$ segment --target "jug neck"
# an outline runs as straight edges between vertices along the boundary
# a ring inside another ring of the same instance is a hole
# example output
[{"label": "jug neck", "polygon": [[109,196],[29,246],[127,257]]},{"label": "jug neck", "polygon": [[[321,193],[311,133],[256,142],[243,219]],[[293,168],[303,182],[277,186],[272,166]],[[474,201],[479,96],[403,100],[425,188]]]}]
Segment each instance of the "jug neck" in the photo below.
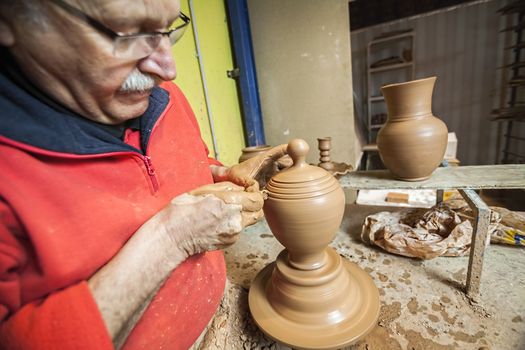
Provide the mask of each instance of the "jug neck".
[{"label": "jug neck", "polygon": [[415,80],[403,83],[387,85],[382,87],[381,89],[387,105],[388,117],[390,120],[424,116],[428,115],[432,115],[432,95],[436,77]]}]

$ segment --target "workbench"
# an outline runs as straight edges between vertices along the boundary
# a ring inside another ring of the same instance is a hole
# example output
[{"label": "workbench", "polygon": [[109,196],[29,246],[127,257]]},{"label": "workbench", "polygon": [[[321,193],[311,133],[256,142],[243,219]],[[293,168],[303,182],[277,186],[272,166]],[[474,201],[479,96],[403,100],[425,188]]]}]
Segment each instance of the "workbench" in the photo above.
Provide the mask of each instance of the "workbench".
[{"label": "workbench", "polygon": [[359,190],[407,189],[412,190],[432,189],[437,191],[438,203],[442,198],[444,190],[458,190],[476,215],[474,223],[465,291],[470,298],[477,299],[479,295],[484,252],[487,239],[490,220],[490,211],[488,207],[474,190],[487,189],[525,189],[525,164],[509,164],[507,165],[468,166],[437,168],[429,179],[417,182],[411,182],[395,180],[388,170],[373,170],[352,172],[339,177],[340,184],[344,188]]},{"label": "workbench", "polygon": [[[380,292],[382,309],[377,328],[355,345],[345,350],[403,348],[389,345],[412,344],[414,348],[421,348],[423,344],[447,344],[452,347],[470,350],[478,350],[484,337],[491,344],[504,344],[521,331],[522,323],[513,323],[512,319],[523,310],[520,289],[524,282],[520,274],[515,272],[510,283],[499,283],[504,265],[518,266],[522,260],[522,250],[500,245],[486,252],[485,280],[490,282],[491,286],[483,286],[483,295],[479,294],[479,303],[470,303],[474,300],[457,291],[464,288],[467,279],[467,289],[471,296],[479,293],[481,271],[489,210],[476,194],[474,189],[525,188],[525,165],[467,166],[453,168],[438,168],[429,180],[418,182],[394,181],[388,171],[372,171],[354,172],[343,176],[339,179],[342,187],[356,189],[432,189],[442,191],[448,189],[459,189],[478,213],[477,220],[470,257],[447,259],[433,259],[425,261],[393,255],[376,247],[364,244],[360,239],[361,226],[366,216],[389,208],[347,203],[343,220],[330,246],[346,259],[357,264],[372,277]],[[212,323],[192,350],[237,349],[259,349],[292,350],[287,346],[274,342],[258,329],[250,314],[248,307],[248,291],[253,280],[262,269],[274,260],[284,247],[275,238],[264,219],[256,224],[244,229],[238,242],[224,250],[228,280],[224,297]],[[498,329],[499,336],[482,337],[479,332],[486,329]],[[485,309],[496,310],[491,317],[479,317]],[[464,340],[458,339],[458,334],[469,334]],[[429,343],[411,343],[415,338]],[[501,303],[501,296],[505,296],[505,303]],[[469,261],[468,277],[465,270]]]}]

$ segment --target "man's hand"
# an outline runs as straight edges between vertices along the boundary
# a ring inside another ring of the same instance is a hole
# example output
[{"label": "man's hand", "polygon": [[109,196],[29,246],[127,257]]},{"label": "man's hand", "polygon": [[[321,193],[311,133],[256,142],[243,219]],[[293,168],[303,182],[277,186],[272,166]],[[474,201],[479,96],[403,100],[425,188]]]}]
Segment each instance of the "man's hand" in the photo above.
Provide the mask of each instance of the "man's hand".
[{"label": "man's hand", "polygon": [[180,251],[187,257],[200,252],[225,248],[236,242],[242,229],[257,222],[263,215],[262,209],[263,199],[261,192],[248,192],[242,187],[230,182],[221,182],[203,186],[173,199],[170,203],[159,215],[160,225],[174,244],[175,248]]},{"label": "man's hand", "polygon": [[215,182],[225,181],[229,181],[244,187],[248,192],[259,191],[259,185],[263,187],[270,177],[274,175],[287,162],[277,163],[278,160],[287,154],[287,144],[281,144],[281,145],[274,147],[267,151],[245,161],[239,164],[234,165],[229,168],[212,166],[212,171]]},{"label": "man's hand", "polygon": [[224,248],[236,242],[242,229],[257,222],[262,216],[263,197],[259,191],[246,192],[244,188],[227,181],[201,187],[176,197],[163,209],[143,224],[113,259],[90,278],[88,283],[116,348],[123,344],[131,330],[155,294],[172,270],[192,255],[206,251]]}]

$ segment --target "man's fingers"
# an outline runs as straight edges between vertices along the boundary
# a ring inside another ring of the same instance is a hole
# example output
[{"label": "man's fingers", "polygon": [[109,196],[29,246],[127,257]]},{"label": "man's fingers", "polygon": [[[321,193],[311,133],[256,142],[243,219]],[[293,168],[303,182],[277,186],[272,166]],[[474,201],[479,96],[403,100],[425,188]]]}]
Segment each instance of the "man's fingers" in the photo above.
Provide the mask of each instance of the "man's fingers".
[{"label": "man's fingers", "polygon": [[242,223],[243,227],[246,227],[254,224],[264,217],[264,214],[262,210],[260,210],[256,212],[242,212]]},{"label": "man's fingers", "polygon": [[223,233],[219,234],[219,236],[220,244],[215,245],[217,248],[222,249],[231,245],[232,245],[237,242],[241,235],[237,232],[238,233],[230,234]]},{"label": "man's fingers", "polygon": [[280,170],[288,168],[292,166],[293,165],[293,161],[291,157],[289,155],[285,155],[277,160],[278,168]]},{"label": "man's fingers", "polygon": [[266,152],[264,153],[266,157],[276,161],[287,154],[287,148],[288,144],[282,144],[272,148]]},{"label": "man's fingers", "polygon": [[246,192],[253,193],[258,193],[260,189],[259,184],[256,180],[251,178],[249,184],[247,184],[246,188]]},{"label": "man's fingers", "polygon": [[277,169],[277,165],[275,165],[278,160],[287,154],[287,144],[282,144],[272,148],[264,153],[256,157],[258,163],[256,167],[254,167],[251,173],[251,177],[258,179],[266,173],[270,173]]},{"label": "man's fingers", "polygon": [[243,211],[256,212],[262,209],[264,202],[262,194],[259,192],[230,191],[232,192],[222,192],[214,194],[228,204],[240,204]]},{"label": "man's fingers", "polygon": [[225,181],[226,182],[221,182],[210,184],[205,185],[198,188],[189,192],[189,194],[197,196],[207,194],[214,194],[218,192],[240,191],[244,191],[244,188],[231,182]]}]

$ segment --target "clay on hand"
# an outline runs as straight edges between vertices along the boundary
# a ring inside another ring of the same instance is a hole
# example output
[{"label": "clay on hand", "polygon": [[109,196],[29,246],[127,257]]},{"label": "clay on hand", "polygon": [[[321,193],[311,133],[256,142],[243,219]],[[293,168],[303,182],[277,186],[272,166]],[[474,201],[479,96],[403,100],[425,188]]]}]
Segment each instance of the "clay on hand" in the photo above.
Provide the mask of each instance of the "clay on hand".
[{"label": "clay on hand", "polygon": [[283,158],[287,153],[287,144],[283,144],[274,147],[267,151],[245,161],[239,164],[234,165],[227,170],[225,176],[225,180],[233,182],[244,187],[249,191],[257,191],[265,186],[266,182],[279,170],[290,166],[292,162],[288,162]]},{"label": "clay on hand", "polygon": [[258,221],[264,216],[262,209],[264,203],[263,196],[260,192],[247,192],[243,187],[228,181],[216,183],[202,186],[188,193],[194,196],[213,195],[228,204],[235,205],[241,205],[241,214],[242,218],[241,223],[242,228],[255,224]]},{"label": "clay on hand", "polygon": [[200,187],[188,193],[178,196],[172,200],[168,206],[159,213],[159,220],[162,220],[162,226],[166,231],[177,250],[181,251],[186,257],[203,252],[225,248],[235,243],[239,239],[239,234],[244,227],[254,224],[263,217],[262,207],[263,199],[261,192],[246,192],[244,188],[229,182],[221,182]]},{"label": "clay on hand", "polygon": [[279,171],[286,169],[292,166],[293,165],[293,161],[291,157],[289,155],[285,155],[277,160],[277,167]]}]

